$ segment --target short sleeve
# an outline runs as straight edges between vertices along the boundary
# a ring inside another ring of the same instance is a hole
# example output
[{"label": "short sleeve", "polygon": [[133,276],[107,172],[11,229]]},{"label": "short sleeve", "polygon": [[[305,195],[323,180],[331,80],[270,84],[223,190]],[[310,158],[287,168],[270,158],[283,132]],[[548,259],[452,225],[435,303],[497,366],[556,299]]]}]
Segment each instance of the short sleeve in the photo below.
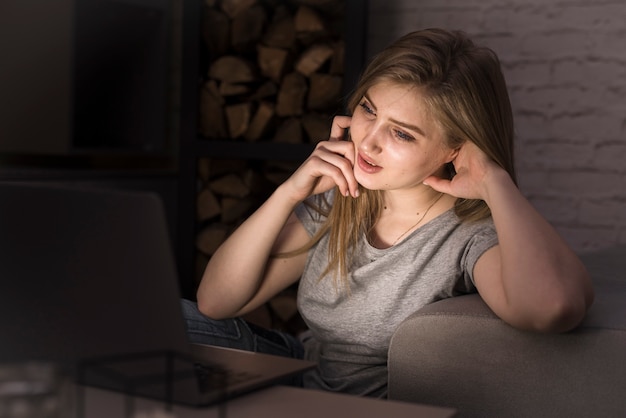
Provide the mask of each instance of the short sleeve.
[{"label": "short sleeve", "polygon": [[498,244],[498,240],[496,231],[492,221],[490,219],[486,221],[482,221],[466,246],[461,262],[464,270],[471,280],[475,285],[473,273],[474,267],[479,258],[489,249]]}]

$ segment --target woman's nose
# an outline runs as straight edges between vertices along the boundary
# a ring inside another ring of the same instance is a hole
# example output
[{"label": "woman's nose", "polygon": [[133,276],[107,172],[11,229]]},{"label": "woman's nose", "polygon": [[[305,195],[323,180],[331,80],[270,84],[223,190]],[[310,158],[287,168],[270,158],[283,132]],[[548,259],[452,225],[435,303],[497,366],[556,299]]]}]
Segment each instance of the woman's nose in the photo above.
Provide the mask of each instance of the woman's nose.
[{"label": "woman's nose", "polygon": [[375,129],[371,129],[365,133],[365,135],[362,140],[360,145],[361,149],[371,154],[379,152],[381,149],[379,137]]}]

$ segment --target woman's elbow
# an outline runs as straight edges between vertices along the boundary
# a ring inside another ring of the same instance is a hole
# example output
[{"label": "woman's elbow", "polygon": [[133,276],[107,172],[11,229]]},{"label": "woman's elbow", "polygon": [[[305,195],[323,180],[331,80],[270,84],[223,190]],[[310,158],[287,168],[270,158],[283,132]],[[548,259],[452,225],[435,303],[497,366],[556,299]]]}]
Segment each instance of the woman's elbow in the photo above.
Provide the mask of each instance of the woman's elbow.
[{"label": "woman's elbow", "polygon": [[579,326],[584,319],[590,306],[593,302],[594,296],[593,290],[590,286],[574,292],[565,292],[558,296],[554,297],[547,307],[545,305],[534,324],[535,331],[550,333],[562,333],[570,331]]}]

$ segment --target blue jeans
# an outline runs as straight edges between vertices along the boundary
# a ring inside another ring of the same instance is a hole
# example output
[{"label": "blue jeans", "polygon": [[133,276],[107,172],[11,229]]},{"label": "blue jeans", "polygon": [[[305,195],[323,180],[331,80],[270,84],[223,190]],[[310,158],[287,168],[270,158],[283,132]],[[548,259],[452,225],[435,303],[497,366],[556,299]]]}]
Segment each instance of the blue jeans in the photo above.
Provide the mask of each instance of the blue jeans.
[{"label": "blue jeans", "polygon": [[196,303],[182,298],[182,310],[188,337],[190,342],[204,344],[220,346],[268,354],[302,359],[304,355],[304,349],[302,344],[296,337],[284,332],[262,328],[239,318],[220,320],[214,320],[203,315],[198,309]]}]

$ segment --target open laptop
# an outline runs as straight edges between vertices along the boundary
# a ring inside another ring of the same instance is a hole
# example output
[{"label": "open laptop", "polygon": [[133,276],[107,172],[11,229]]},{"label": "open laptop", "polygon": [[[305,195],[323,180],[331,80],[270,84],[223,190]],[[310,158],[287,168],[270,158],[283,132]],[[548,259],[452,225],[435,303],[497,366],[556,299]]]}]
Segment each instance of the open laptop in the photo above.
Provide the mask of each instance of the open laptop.
[{"label": "open laptop", "polygon": [[85,384],[193,406],[206,406],[278,382],[314,367],[312,362],[188,343],[182,315],[176,269],[163,206],[158,196],[152,193],[82,188],[48,184],[0,183],[0,354],[0,363],[32,361],[51,361],[68,368]]}]

